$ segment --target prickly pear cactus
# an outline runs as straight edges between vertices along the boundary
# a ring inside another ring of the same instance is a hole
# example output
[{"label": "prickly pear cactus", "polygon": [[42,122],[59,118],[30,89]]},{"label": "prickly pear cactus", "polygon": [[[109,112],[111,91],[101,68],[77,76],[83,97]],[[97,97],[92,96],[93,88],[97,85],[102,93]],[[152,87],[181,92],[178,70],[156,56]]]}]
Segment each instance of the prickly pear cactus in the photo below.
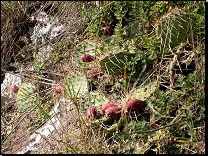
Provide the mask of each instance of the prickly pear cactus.
[{"label": "prickly pear cactus", "polygon": [[[82,111],[86,111],[88,109],[89,105],[88,106],[89,100],[91,105],[91,106],[95,107],[98,110],[100,110],[100,107],[104,104],[109,102],[110,100],[108,99],[102,94],[96,91],[95,92],[91,91],[88,96],[88,94],[87,94],[82,98],[81,103],[81,109]],[[89,99],[90,97],[90,101]]]},{"label": "prickly pear cactus", "polygon": [[173,11],[162,17],[159,19],[161,20],[157,21],[157,25],[156,23],[157,36],[162,39],[161,40],[163,46],[165,45],[171,48],[171,49],[176,47],[177,46],[181,43],[186,42],[189,37],[190,31],[189,24],[190,26],[188,15],[185,13],[181,11],[177,10],[178,11]]},{"label": "prickly pear cactus", "polygon": [[[146,100],[146,98],[147,98],[155,91],[157,86],[157,82],[153,82],[153,83],[146,85],[143,87],[141,87],[135,90],[131,95],[127,95],[127,98],[133,99]],[[121,118],[123,119],[119,119],[121,120],[117,122],[111,125],[111,126],[107,128],[107,132],[109,133],[113,133],[117,131],[120,128],[124,127],[125,123],[124,125],[124,118]]]},{"label": "prickly pear cactus", "polygon": [[101,61],[101,70],[106,73],[110,75],[123,75],[124,73],[125,65],[127,60],[127,64],[130,59],[131,61],[133,57],[134,58],[136,54],[124,52],[121,52],[116,54],[111,54],[107,56],[103,59]]},{"label": "prickly pear cactus", "polygon": [[154,83],[151,83],[142,87],[139,88],[133,91],[131,95],[128,95],[128,98],[132,99],[136,99],[143,100],[143,101],[150,96],[151,96],[152,93],[156,90],[157,86],[157,82],[152,82]]},{"label": "prickly pear cactus", "polygon": [[73,59],[74,62],[80,64],[84,64],[84,61],[83,63],[81,59],[82,55],[82,53],[83,55],[85,50],[85,54],[89,54],[93,56],[95,56],[96,50],[96,44],[90,41],[86,41],[84,42],[83,42],[77,45],[74,50]]},{"label": "prickly pear cactus", "polygon": [[88,90],[87,83],[88,83],[86,78],[84,74],[80,73],[73,73],[73,74],[69,76],[69,77],[66,81],[65,83],[66,93],[69,98],[72,97],[77,96],[77,98],[79,98],[85,94]]},{"label": "prickly pear cactus", "polygon": [[[38,102],[37,96],[36,95],[32,96],[29,96],[35,93],[36,92],[36,88],[35,85],[34,85],[30,83],[26,83],[22,85],[21,85],[16,96],[16,100],[18,100],[20,101],[16,101],[17,106],[20,111],[24,111],[28,110],[31,106],[36,105],[34,104]],[[21,98],[25,98],[23,99]],[[23,100],[19,100],[21,99]]]}]

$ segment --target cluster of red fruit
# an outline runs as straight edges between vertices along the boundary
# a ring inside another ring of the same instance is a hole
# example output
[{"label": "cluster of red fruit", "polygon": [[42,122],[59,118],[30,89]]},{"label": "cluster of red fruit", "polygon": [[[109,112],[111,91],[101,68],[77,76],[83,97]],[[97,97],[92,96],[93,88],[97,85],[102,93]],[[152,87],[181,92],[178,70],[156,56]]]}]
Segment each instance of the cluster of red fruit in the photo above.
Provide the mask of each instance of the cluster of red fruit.
[{"label": "cluster of red fruit", "polygon": [[[116,104],[110,103],[106,103],[108,104],[105,104],[101,106],[101,110],[104,115],[105,113],[107,117],[114,117],[121,113],[121,108]],[[126,106],[127,112],[133,112],[140,108],[140,107],[143,103],[143,101],[141,100],[136,99],[132,99],[130,100],[129,100]],[[87,116],[89,119],[91,115],[92,118],[95,118],[97,115],[97,111],[94,107],[90,106],[87,111]]]},{"label": "cluster of red fruit", "polygon": [[[82,54],[82,58],[81,58],[83,62],[90,62],[95,61],[95,59],[92,55],[88,54]],[[88,70],[87,75],[94,75],[94,77],[95,79],[98,75],[101,76],[104,74],[102,71],[100,72],[96,70],[92,69],[94,70]],[[110,26],[105,26],[107,27],[103,27],[102,31],[103,29],[103,34],[106,35],[112,35],[114,31],[113,30]]]},{"label": "cluster of red fruit", "polygon": [[[95,60],[95,58],[89,54],[82,54],[82,61],[85,62],[91,62]],[[94,78],[98,77],[98,75],[101,76],[105,73],[101,72],[103,71],[99,72],[98,70],[92,69],[93,70],[88,70],[87,75],[94,75]]]}]

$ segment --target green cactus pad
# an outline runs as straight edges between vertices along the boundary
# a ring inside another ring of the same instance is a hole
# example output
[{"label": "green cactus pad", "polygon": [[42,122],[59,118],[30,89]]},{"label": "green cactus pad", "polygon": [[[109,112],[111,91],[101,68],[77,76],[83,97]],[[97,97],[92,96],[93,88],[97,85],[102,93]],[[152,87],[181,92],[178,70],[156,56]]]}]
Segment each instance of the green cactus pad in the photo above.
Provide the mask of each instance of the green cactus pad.
[{"label": "green cactus pad", "polygon": [[108,99],[102,94],[96,91],[96,92],[91,91],[88,96],[88,94],[87,94],[82,98],[81,103],[81,110],[85,112],[86,112],[89,107],[89,96],[90,98],[90,105],[97,109],[98,110],[100,110],[100,107],[104,104],[109,102],[110,100]]},{"label": "green cactus pad", "polygon": [[166,15],[162,17],[161,17],[159,21],[157,21],[157,36],[161,38],[162,43],[163,47],[165,45],[171,48],[175,48],[177,46],[181,43],[186,42],[188,37],[189,37],[190,31],[189,24],[190,26],[188,15],[180,11],[173,11]]},{"label": "green cactus pad", "polygon": [[[38,100],[36,95],[34,96],[29,96],[35,93],[36,89],[35,85],[34,85],[30,83],[26,83],[22,85],[20,86],[22,87],[20,87],[16,96],[16,100],[19,100],[20,101],[16,101],[17,106],[20,111],[24,111],[28,110],[31,106],[35,105],[35,103],[39,102],[36,100]],[[18,99],[23,99],[21,100],[20,100]],[[21,98],[26,98],[24,99]]]},{"label": "green cactus pad", "polygon": [[108,133],[114,133],[115,132],[120,128],[124,127],[124,123],[122,122],[125,120],[121,119],[121,121],[118,121],[118,122],[114,124],[110,127],[107,129]]},{"label": "green cactus pad", "polygon": [[93,56],[95,56],[95,51],[96,51],[95,47],[96,49],[96,44],[92,42],[88,41],[84,41],[86,42],[83,42],[77,45],[74,50],[73,58],[74,62],[81,64],[84,64],[84,62],[82,62],[81,58],[85,51],[85,54],[89,54]]},{"label": "green cactus pad", "polygon": [[113,42],[113,38],[114,37],[110,36],[106,38],[105,38],[102,43],[101,43],[99,48],[100,52],[104,54],[109,51],[110,51],[114,50],[112,49],[116,47],[112,44]]},{"label": "green cactus pad", "polygon": [[142,87],[139,88],[134,91],[133,92],[130,96],[129,98],[134,99],[136,99],[143,100],[143,101],[147,98],[156,90],[157,86],[157,82],[152,82],[154,83],[151,83]]},{"label": "green cactus pad", "polygon": [[67,97],[70,98],[71,96],[71,98],[75,97],[79,98],[85,94],[88,90],[87,84],[87,80],[84,74],[80,73],[72,73],[74,74],[70,75],[68,79],[66,80],[65,85]]},{"label": "green cactus pad", "polygon": [[103,59],[101,61],[101,70],[107,74],[112,75],[123,75],[124,73],[125,65],[127,60],[127,64],[129,59],[130,60],[135,57],[136,54],[124,52],[121,52],[116,54],[111,54],[107,56]]},{"label": "green cactus pad", "polygon": [[100,120],[102,123],[106,125],[111,124],[113,123],[116,117],[108,118],[110,117],[103,116]]}]

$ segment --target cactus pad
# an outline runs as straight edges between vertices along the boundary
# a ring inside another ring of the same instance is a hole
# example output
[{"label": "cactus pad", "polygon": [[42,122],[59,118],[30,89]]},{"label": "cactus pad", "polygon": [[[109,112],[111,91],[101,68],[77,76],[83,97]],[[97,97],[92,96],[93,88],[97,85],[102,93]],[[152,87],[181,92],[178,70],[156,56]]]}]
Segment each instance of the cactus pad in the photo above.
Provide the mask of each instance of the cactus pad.
[{"label": "cactus pad", "polygon": [[96,51],[95,47],[96,49],[96,44],[92,42],[89,41],[85,42],[87,41],[83,42],[77,45],[74,50],[73,58],[74,62],[81,64],[85,64],[84,63],[82,60],[82,53],[83,55],[85,51],[85,54],[89,54],[93,56],[95,56],[95,51]]},{"label": "cactus pad", "polygon": [[130,100],[131,99],[138,99],[143,101],[147,98],[156,90],[157,86],[157,82],[152,82],[154,83],[151,83],[142,87],[139,88],[134,91],[133,92],[130,97],[129,95]]},{"label": "cactus pad", "polygon": [[131,61],[131,57],[134,58],[136,54],[133,54],[125,52],[121,52],[116,54],[111,54],[107,56],[103,59],[101,61],[101,70],[106,73],[110,75],[123,75],[124,73],[125,65],[127,60],[127,64],[130,59]]},{"label": "cactus pad", "polygon": [[88,90],[87,84],[87,80],[84,74],[80,73],[73,73],[73,74],[69,76],[69,77],[65,83],[66,93],[67,93],[67,97],[74,97],[74,96],[78,98],[79,98],[85,94]]},{"label": "cactus pad", "polygon": [[124,127],[124,119],[121,119],[121,120],[115,123],[108,128],[107,127],[107,132],[110,133],[114,133],[115,132],[120,128]]},{"label": "cactus pad", "polygon": [[187,41],[187,38],[189,38],[189,34],[190,30],[189,25],[190,25],[188,15],[180,11],[172,11],[166,15],[162,17],[161,17],[159,21],[158,20],[156,26],[157,32],[157,36],[161,38],[161,41],[163,46],[165,45],[171,48],[174,48],[179,45],[179,44]]},{"label": "cactus pad", "polygon": [[98,92],[95,92],[91,91],[88,97],[88,95],[84,96],[81,101],[81,109],[82,111],[86,111],[88,109],[89,105],[88,106],[89,100],[89,98],[90,96],[90,102],[91,106],[95,107],[97,110],[100,110],[101,106],[106,103],[110,101],[106,98],[105,97],[104,95]]},{"label": "cactus pad", "polygon": [[[16,96],[16,100],[18,100],[20,101],[16,101],[17,106],[20,111],[26,111],[32,106],[36,103],[37,103],[37,99],[38,100],[36,95],[34,96],[29,96],[35,93],[36,89],[35,85],[34,85],[30,83],[26,83],[22,85],[20,86],[22,87],[20,87]],[[24,99],[21,98],[26,98]],[[23,99],[21,100],[19,99]]]}]

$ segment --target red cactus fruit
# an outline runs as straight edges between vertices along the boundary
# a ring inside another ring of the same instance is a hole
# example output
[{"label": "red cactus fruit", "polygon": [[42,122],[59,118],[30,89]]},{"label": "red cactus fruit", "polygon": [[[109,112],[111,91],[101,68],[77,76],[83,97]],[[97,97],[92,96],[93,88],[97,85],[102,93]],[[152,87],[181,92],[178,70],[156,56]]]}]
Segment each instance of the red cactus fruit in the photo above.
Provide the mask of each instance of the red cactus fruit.
[{"label": "red cactus fruit", "polygon": [[104,27],[102,29],[103,35],[112,35],[113,33],[113,29],[109,26]]},{"label": "red cactus fruit", "polygon": [[118,107],[118,105],[116,104],[110,103],[108,103],[101,106],[102,113],[105,113],[105,110],[110,107]]},{"label": "red cactus fruit", "polygon": [[91,106],[90,106],[87,111],[87,116],[89,119],[91,115],[91,118],[95,118],[97,116],[97,112],[95,108]]},{"label": "red cactus fruit", "polygon": [[58,86],[56,86],[55,89],[55,93],[56,93],[60,94],[62,89],[62,86],[60,85]]},{"label": "red cactus fruit", "polygon": [[136,99],[132,99],[130,100],[129,100],[126,106],[127,110],[127,112],[131,112],[135,111],[140,108],[140,107],[143,103],[143,101],[141,100]]},{"label": "red cactus fruit", "polygon": [[94,75],[94,77],[95,79],[98,75],[101,76],[104,74],[102,71],[100,72],[96,70],[88,70],[87,75]]},{"label": "red cactus fruit", "polygon": [[119,107],[112,106],[114,107],[110,107],[105,110],[106,115],[109,117],[113,117],[117,116],[120,112],[121,108]]},{"label": "red cactus fruit", "polygon": [[13,86],[11,86],[11,90],[15,93],[17,93],[19,88],[15,85]]},{"label": "red cactus fruit", "polygon": [[92,55],[88,54],[82,54],[82,60],[84,63],[86,58],[86,62],[91,62],[95,60],[95,59]]}]

